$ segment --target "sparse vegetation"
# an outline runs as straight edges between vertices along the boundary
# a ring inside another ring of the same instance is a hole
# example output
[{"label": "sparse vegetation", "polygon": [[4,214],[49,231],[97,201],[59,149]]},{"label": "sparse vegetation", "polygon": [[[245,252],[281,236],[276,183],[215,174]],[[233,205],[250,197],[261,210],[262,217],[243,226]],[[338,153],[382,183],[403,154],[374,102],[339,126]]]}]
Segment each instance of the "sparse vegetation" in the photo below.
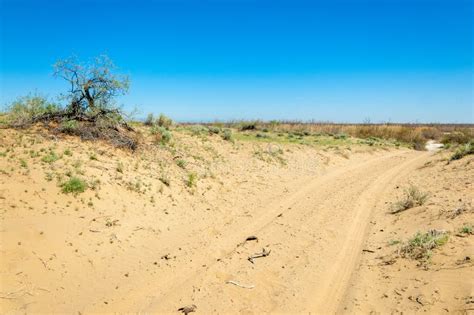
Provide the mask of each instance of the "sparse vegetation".
[{"label": "sparse vegetation", "polygon": [[452,155],[450,158],[450,161],[458,160],[468,155],[473,154],[474,154],[474,141],[472,141],[468,143],[463,145],[460,145]]},{"label": "sparse vegetation", "polygon": [[405,193],[402,199],[393,204],[391,211],[392,214],[398,213],[424,204],[428,198],[428,194],[421,191],[415,186],[411,185],[410,187],[405,190]]},{"label": "sparse vegetation", "polygon": [[65,182],[61,185],[62,191],[64,193],[71,193],[76,194],[81,193],[85,191],[87,187],[87,183],[83,180],[77,177],[71,177]]},{"label": "sparse vegetation", "polygon": [[198,177],[196,173],[192,172],[188,173],[188,174],[185,182],[187,187],[192,188],[196,186]]},{"label": "sparse vegetation", "polygon": [[436,230],[431,230],[425,233],[418,232],[401,247],[400,252],[401,256],[413,259],[419,260],[426,261],[430,259],[432,254],[432,250],[438,247],[443,245],[447,242],[449,237],[447,233],[448,232]]},{"label": "sparse vegetation", "polygon": [[43,156],[41,160],[46,163],[48,163],[50,164],[58,160],[59,160],[60,157],[53,151],[51,149],[47,155]]},{"label": "sparse vegetation", "polygon": [[182,159],[178,159],[176,162],[177,166],[179,166],[179,167],[184,169],[186,167],[187,163],[186,161]]},{"label": "sparse vegetation", "polygon": [[473,230],[474,228],[472,224],[466,224],[460,229],[460,233],[465,234],[471,235],[474,234]]}]

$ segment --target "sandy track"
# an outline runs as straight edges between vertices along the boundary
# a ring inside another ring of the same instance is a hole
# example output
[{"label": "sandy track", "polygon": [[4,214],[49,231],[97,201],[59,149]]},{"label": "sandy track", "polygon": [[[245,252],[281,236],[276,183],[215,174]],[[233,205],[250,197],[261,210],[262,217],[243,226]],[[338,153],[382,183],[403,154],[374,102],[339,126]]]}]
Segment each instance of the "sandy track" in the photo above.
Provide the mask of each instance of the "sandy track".
[{"label": "sandy track", "polygon": [[[156,286],[150,303],[141,311],[154,312],[168,312],[181,305],[195,303],[201,312],[240,312],[245,313],[260,312],[299,312],[332,313],[336,312],[360,253],[364,242],[366,228],[370,220],[372,210],[377,201],[382,198],[387,185],[414,169],[428,154],[416,152],[398,152],[371,159],[362,163],[347,165],[315,179],[291,195],[282,197],[255,211],[253,218],[234,222],[220,239],[212,239],[193,256],[192,264],[176,269],[181,270]],[[270,256],[258,259],[252,264],[246,259],[250,254],[260,251],[263,246],[272,251]],[[255,289],[245,289],[225,283],[229,280],[255,285]],[[249,235],[259,236],[259,242],[248,242],[241,246],[237,246]]]},{"label": "sandy track", "polygon": [[[2,262],[2,293],[9,297],[1,308],[6,311],[57,313],[104,313],[119,312],[174,313],[182,305],[197,304],[199,313],[333,313],[337,311],[359,257],[374,206],[387,199],[386,189],[393,188],[398,180],[422,163],[429,153],[402,150],[355,154],[349,159],[342,158],[336,163],[318,165],[325,158],[318,152],[302,150],[287,168],[266,165],[262,170],[254,170],[253,161],[242,151],[243,160],[251,164],[242,168],[224,169],[227,183],[214,190],[200,190],[199,195],[190,195],[188,191],[169,190],[155,203],[147,202],[142,194],[131,193],[113,182],[104,185],[92,206],[80,205],[88,200],[58,194],[54,183],[44,183],[44,173],[34,168],[28,176],[3,178],[8,190],[3,190],[3,204],[14,210],[3,213],[1,250],[7,259]],[[248,256],[263,249],[271,250],[270,256],[256,259],[254,265],[247,260]],[[254,288],[250,289],[228,284],[230,280]],[[258,236],[258,241],[242,242],[250,235]],[[114,174],[104,172],[100,178],[113,179]],[[119,224],[106,225],[115,219]]]}]

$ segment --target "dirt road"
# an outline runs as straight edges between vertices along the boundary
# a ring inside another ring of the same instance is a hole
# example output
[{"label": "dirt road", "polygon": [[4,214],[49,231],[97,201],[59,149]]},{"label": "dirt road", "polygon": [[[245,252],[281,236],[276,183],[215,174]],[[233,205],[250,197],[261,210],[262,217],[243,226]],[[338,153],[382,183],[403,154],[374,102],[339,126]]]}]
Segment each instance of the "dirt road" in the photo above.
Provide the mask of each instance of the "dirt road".
[{"label": "dirt road", "polygon": [[[167,312],[181,305],[195,303],[203,313],[217,312],[261,313],[265,312],[320,313],[334,313],[338,310],[339,304],[363,246],[366,228],[369,223],[373,207],[384,195],[385,189],[393,189],[398,177],[405,176],[427,157],[427,153],[407,152],[403,153],[388,153],[384,156],[370,159],[362,163],[342,167],[304,184],[295,193],[270,201],[268,205],[256,211],[251,218],[244,218],[231,224],[220,239],[209,238],[205,245],[195,252],[191,261],[181,268],[182,272],[171,274],[165,282],[157,283],[150,304],[140,310],[150,312]],[[271,251],[269,256],[256,259],[253,264],[247,260],[249,255],[260,252],[263,248]],[[258,242],[251,241],[238,245],[250,235],[258,236]],[[251,289],[233,285],[226,281],[233,281],[247,287],[255,286]]]},{"label": "dirt road", "polygon": [[[327,167],[294,161],[288,168],[266,167],[273,174],[255,170],[235,178],[236,170],[232,171],[226,180],[235,182],[235,190],[191,196],[187,192],[163,194],[161,200],[148,203],[143,197],[112,183],[103,186],[98,197],[86,205],[84,200],[57,194],[54,185],[45,186],[43,173],[34,169],[23,178],[6,177],[2,200],[5,209],[15,209],[2,214],[2,254],[6,259],[2,263],[3,311],[107,313],[112,312],[134,312],[173,313],[184,305],[195,304],[199,313],[334,313],[338,311],[346,289],[363,248],[367,229],[373,211],[388,211],[374,208],[384,197],[387,190],[394,189],[399,179],[405,177],[425,160],[431,153],[401,150],[359,154]],[[298,156],[303,161],[321,161],[320,157],[310,156],[311,151],[301,151]],[[265,248],[270,254],[250,262],[248,256],[260,252]],[[102,178],[114,178],[111,174],[101,171]],[[115,169],[105,163],[96,169]],[[256,236],[258,240],[245,241],[248,236]],[[290,177],[289,169],[297,172]]]}]

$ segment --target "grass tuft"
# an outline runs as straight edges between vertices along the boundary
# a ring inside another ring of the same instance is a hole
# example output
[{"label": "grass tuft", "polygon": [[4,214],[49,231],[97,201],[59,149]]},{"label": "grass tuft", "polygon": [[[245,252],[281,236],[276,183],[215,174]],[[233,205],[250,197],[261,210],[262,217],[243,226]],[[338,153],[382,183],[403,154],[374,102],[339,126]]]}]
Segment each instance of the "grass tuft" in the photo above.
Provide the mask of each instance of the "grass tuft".
[{"label": "grass tuft", "polygon": [[404,197],[400,200],[393,204],[391,211],[392,215],[409,209],[415,207],[420,206],[424,204],[428,198],[428,194],[421,191],[415,186],[411,185],[407,190],[406,188]]}]

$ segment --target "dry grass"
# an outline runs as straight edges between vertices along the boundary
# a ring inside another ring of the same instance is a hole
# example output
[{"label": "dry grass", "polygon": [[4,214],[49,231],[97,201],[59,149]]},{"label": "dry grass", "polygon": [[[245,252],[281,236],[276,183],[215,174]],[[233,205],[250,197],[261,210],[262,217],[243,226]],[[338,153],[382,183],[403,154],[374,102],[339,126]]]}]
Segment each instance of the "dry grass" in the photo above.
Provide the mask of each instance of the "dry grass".
[{"label": "dry grass", "polygon": [[426,141],[431,139],[438,140],[442,140],[446,143],[450,142],[454,139],[459,143],[466,143],[473,139],[474,130],[474,126],[470,124],[397,124],[347,124],[325,123],[290,121],[260,121],[234,121],[223,123],[216,123],[212,125],[224,126],[242,131],[268,131],[290,133],[308,135],[348,135],[354,137],[363,139],[376,138],[388,140],[396,140],[409,145],[418,150],[423,150]]},{"label": "dry grass", "polygon": [[421,191],[413,185],[406,189],[404,197],[400,200],[393,204],[391,213],[393,214],[401,212],[417,206],[423,205],[428,198],[428,194]]}]

